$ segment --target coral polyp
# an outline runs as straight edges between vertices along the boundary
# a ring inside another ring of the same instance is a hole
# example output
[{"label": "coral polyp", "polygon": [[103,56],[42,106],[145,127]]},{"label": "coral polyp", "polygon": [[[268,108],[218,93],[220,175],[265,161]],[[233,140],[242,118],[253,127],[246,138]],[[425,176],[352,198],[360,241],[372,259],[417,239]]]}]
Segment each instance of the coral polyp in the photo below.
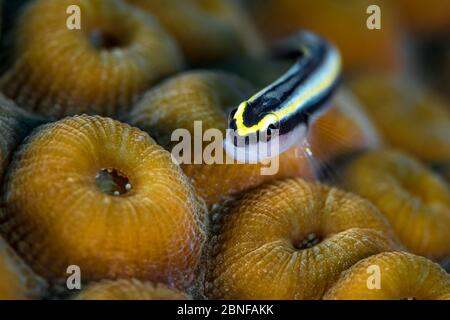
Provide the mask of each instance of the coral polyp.
[{"label": "coral polyp", "polygon": [[46,282],[41,278],[35,275],[33,271],[20,259],[10,246],[5,242],[3,238],[0,238],[0,300],[12,300],[35,299],[41,298],[44,296],[47,286]]},{"label": "coral polyp", "polygon": [[213,214],[212,229],[214,233],[207,262],[206,281],[206,293],[209,298],[236,299],[320,299],[341,273],[359,260],[380,252],[397,249],[397,242],[390,226],[380,212],[369,202],[355,195],[317,183],[308,183],[300,179],[287,179],[263,186],[247,193],[239,200],[226,206]]},{"label": "coral polyp", "polygon": [[43,119],[38,118],[19,108],[11,101],[7,99],[2,95],[0,95],[0,183],[3,179],[3,176],[12,154],[14,150],[31,130],[34,127],[42,123]]},{"label": "coral polyp", "polygon": [[450,300],[450,275],[437,264],[423,257],[404,252],[387,252],[374,255],[359,262],[343,273],[341,277],[325,295],[323,299],[344,300],[401,300],[405,299],[426,300]]},{"label": "coral polyp", "polygon": [[257,55],[263,51],[262,42],[258,34],[242,8],[234,1],[200,0],[171,0],[159,1],[137,0],[126,0],[130,3],[135,5],[156,16],[161,23],[170,34],[174,36],[189,61],[196,64],[215,61],[239,54]]},{"label": "coral polyp", "polygon": [[414,253],[436,259],[441,259],[450,255],[450,235],[448,231],[450,227],[450,189],[444,180],[412,157],[402,152],[394,150],[380,150],[361,155],[351,162],[344,171],[343,184],[346,188],[372,201],[388,219],[404,245]]},{"label": "coral polyp", "polygon": [[[171,151],[179,141],[171,141],[172,133],[177,129],[186,129],[190,134],[192,147],[197,139],[203,142],[203,133],[209,129],[218,129],[225,138],[227,119],[230,111],[253,92],[252,86],[245,81],[233,75],[226,73],[206,71],[196,71],[181,74],[168,80],[148,92],[130,113],[127,121],[140,128],[147,131],[161,144]],[[223,198],[248,190],[266,182],[281,178],[298,176],[311,177],[312,173],[307,159],[294,148],[289,150],[272,161],[279,164],[277,173],[270,175],[262,175],[260,171],[270,166],[262,163],[250,164],[237,163],[232,159],[228,158],[221,146],[220,153],[212,155],[211,163],[202,162],[196,165],[192,158],[190,163],[186,163],[182,165],[183,170],[192,180],[198,192],[206,201],[210,205],[218,202]],[[203,154],[208,143],[201,143],[198,154]],[[201,132],[195,129],[195,121],[201,125]]]},{"label": "coral polyp", "polygon": [[450,158],[450,114],[446,104],[435,95],[412,81],[399,77],[383,74],[372,74],[356,77],[352,82],[351,89],[360,100],[364,109],[373,121],[382,136],[383,140],[390,146],[404,150],[423,161],[435,163],[447,162]]},{"label": "coral polyp", "polygon": [[396,0],[392,2],[397,6],[398,6],[399,12],[403,17],[408,28],[411,28],[413,32],[424,34],[430,34],[442,32],[446,32],[450,26],[450,2],[443,0],[432,0],[427,3],[424,3],[420,1],[400,0]]},{"label": "coral polyp", "polygon": [[183,60],[175,42],[162,29],[153,18],[118,0],[36,0],[25,8],[18,24],[13,61],[11,66],[0,80],[0,88],[9,97],[25,108],[44,114],[58,117],[86,113],[112,116],[124,110],[150,85],[159,79],[180,69]]},{"label": "coral polyp", "polygon": [[177,290],[162,284],[154,284],[150,282],[145,282],[135,279],[121,279],[117,280],[104,280],[96,283],[90,284],[79,294],[74,298],[78,300],[185,300],[189,299],[189,296]]},{"label": "coral polyp", "polygon": [[41,128],[25,142],[17,153],[9,170],[4,196],[5,210],[1,215],[1,228],[10,242],[37,273],[53,281],[65,276],[68,265],[79,265],[84,281],[122,277],[127,278],[133,277],[158,282],[168,283],[182,288],[189,285],[195,275],[204,239],[203,225],[204,205],[198,199],[180,168],[172,162],[170,154],[158,145],[145,133],[138,129],[108,118],[84,115],[64,119]]},{"label": "coral polyp", "polygon": [[345,89],[341,89],[337,94],[336,98],[332,102],[332,107],[325,113],[318,118],[316,122],[312,125],[308,140],[314,156],[322,161],[330,162],[345,155],[356,152],[359,150],[372,149],[380,146],[380,139],[377,131],[361,108],[358,102],[349,91]]}]

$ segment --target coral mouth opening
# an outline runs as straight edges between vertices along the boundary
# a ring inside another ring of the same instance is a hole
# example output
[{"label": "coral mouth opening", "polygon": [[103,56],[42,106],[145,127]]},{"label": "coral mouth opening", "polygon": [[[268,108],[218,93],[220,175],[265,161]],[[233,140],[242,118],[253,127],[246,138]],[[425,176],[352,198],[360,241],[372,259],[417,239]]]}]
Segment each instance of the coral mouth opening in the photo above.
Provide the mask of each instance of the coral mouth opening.
[{"label": "coral mouth opening", "polygon": [[119,36],[113,33],[100,29],[94,29],[89,33],[88,38],[89,36],[89,41],[93,47],[100,50],[103,49],[109,50],[115,48],[123,47],[127,44]]},{"label": "coral mouth opening", "polygon": [[115,169],[108,168],[100,170],[96,176],[96,181],[97,185],[102,192],[111,195],[115,196],[119,196],[124,195],[128,193],[132,190],[132,186],[128,178],[123,174],[119,171]]},{"label": "coral mouth opening", "polygon": [[302,250],[306,249],[311,248],[319,244],[323,239],[317,234],[313,232],[314,233],[310,233],[305,237],[298,240],[294,240],[292,243],[294,248],[297,250]]}]

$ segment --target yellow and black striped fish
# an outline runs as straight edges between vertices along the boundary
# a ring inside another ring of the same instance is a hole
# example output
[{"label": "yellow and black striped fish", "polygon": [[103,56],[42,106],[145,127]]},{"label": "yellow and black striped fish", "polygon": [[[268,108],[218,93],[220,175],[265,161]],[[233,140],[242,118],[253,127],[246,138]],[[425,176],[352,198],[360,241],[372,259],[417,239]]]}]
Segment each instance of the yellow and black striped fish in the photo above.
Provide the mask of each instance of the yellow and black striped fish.
[{"label": "yellow and black striped fish", "polygon": [[244,159],[252,161],[261,160],[261,147],[270,142],[276,132],[277,150],[269,156],[274,156],[285,151],[295,144],[299,144],[306,136],[309,125],[327,106],[339,83],[341,72],[341,59],[339,51],[331,44],[315,34],[305,31],[297,34],[289,40],[289,47],[296,48],[299,57],[295,64],[281,77],[246,101],[242,102],[238,107],[231,112],[228,127],[227,138],[225,142],[225,149],[229,155],[240,161]]}]

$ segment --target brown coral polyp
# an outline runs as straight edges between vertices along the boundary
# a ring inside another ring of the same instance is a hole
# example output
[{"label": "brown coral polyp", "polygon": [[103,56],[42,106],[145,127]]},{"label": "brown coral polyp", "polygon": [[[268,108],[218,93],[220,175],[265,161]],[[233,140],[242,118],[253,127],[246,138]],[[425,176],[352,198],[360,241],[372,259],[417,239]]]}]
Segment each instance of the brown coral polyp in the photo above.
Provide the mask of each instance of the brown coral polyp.
[{"label": "brown coral polyp", "polygon": [[172,162],[170,154],[160,147],[145,132],[108,118],[84,115],[65,119],[45,126],[27,140],[18,152],[9,170],[4,199],[6,210],[1,216],[3,230],[12,244],[37,273],[51,280],[56,280],[65,276],[68,265],[77,265],[81,268],[83,281],[123,277],[131,277],[185,287],[191,283],[198,265],[204,237],[203,226],[204,206],[198,199],[180,168]]},{"label": "brown coral polyp", "polygon": [[342,88],[337,93],[331,104],[330,108],[313,123],[308,139],[313,155],[318,159],[325,162],[330,162],[346,155],[362,150],[377,148],[381,145],[379,134],[360,105],[351,93],[346,89]]},{"label": "brown coral polyp", "polygon": [[213,212],[211,248],[208,255],[206,277],[206,293],[209,298],[230,299],[319,299],[338,278],[340,273],[358,261],[371,255],[397,248],[397,244],[391,228],[379,211],[369,202],[352,194],[320,184],[306,182],[300,179],[287,179],[268,184],[247,193],[240,200],[227,204]]},{"label": "brown coral polyp", "polygon": [[[127,109],[145,89],[161,78],[179,70],[182,65],[182,57],[175,42],[165,32],[152,17],[118,0],[59,0],[37,0],[27,6],[19,20],[15,42],[15,55],[11,66],[0,80],[0,88],[9,97],[15,100],[22,106],[41,114],[59,117],[84,113],[113,116]],[[67,27],[70,17],[66,11],[75,6],[80,8],[80,29]]]},{"label": "brown coral polyp", "polygon": [[396,0],[392,2],[398,7],[398,10],[404,19],[408,28],[415,33],[420,34],[435,34],[441,32],[445,33],[450,25],[450,2],[446,0],[432,0],[428,2],[404,0]]},{"label": "brown coral polyp", "polygon": [[386,144],[392,147],[404,150],[423,161],[437,163],[449,161],[450,157],[450,113],[445,102],[419,84],[407,79],[386,74],[366,74],[354,78],[351,85],[351,89],[361,102],[364,109],[376,126]]},{"label": "brown coral polyp", "polygon": [[105,280],[95,283],[90,284],[79,294],[75,296],[75,299],[80,300],[188,300],[189,296],[186,294],[162,284],[154,284],[150,282],[141,281],[137,279],[121,279],[117,280]]},{"label": "brown coral polyp", "polygon": [[46,291],[47,285],[43,278],[39,277],[23,262],[6,242],[3,238],[0,238],[0,300],[13,300],[36,299],[43,298]]},{"label": "brown coral polyp", "polygon": [[44,120],[33,115],[21,109],[13,103],[14,102],[6,98],[0,94],[0,184],[3,180],[3,176],[9,162],[12,154],[15,149],[32,129],[40,124],[42,124]]},{"label": "brown coral polyp", "polygon": [[387,252],[374,255],[359,262],[343,273],[341,277],[325,295],[323,299],[344,300],[439,300],[446,300],[450,299],[450,275],[437,264],[423,257],[404,252]]},{"label": "brown coral polyp", "polygon": [[344,173],[343,185],[350,190],[372,201],[388,219],[404,245],[414,253],[436,259],[441,259],[450,255],[450,235],[448,231],[450,227],[450,189],[444,180],[414,158],[402,152],[394,150],[380,150],[361,155],[349,163]]},{"label": "brown coral polyp", "polygon": [[212,62],[241,54],[256,56],[263,52],[262,41],[242,7],[237,2],[231,1],[203,0],[171,0],[159,1],[137,0],[127,0],[128,2],[137,6],[156,16],[161,23],[170,34],[174,36],[189,61],[195,64],[203,64]]}]

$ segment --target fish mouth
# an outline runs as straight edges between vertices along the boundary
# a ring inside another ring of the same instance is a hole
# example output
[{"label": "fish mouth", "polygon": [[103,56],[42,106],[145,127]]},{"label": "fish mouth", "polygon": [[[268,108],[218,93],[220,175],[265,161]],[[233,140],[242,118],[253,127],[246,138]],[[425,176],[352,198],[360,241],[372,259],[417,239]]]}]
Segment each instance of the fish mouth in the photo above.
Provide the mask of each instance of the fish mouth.
[{"label": "fish mouth", "polygon": [[241,163],[259,163],[279,155],[283,153],[292,147],[299,146],[307,139],[308,127],[306,124],[302,124],[288,133],[280,135],[278,130],[270,139],[262,139],[257,137],[257,133],[254,138],[249,140],[243,139],[248,137],[239,137],[236,132],[232,130],[227,130],[226,137],[224,141],[224,149],[227,155]]},{"label": "fish mouth", "polygon": [[224,149],[228,156],[241,163],[255,164],[276,156],[279,154],[279,147],[277,139],[272,139],[269,141],[259,140],[256,133],[253,137],[247,136],[243,137],[237,136],[236,132],[228,129],[224,143]]}]

